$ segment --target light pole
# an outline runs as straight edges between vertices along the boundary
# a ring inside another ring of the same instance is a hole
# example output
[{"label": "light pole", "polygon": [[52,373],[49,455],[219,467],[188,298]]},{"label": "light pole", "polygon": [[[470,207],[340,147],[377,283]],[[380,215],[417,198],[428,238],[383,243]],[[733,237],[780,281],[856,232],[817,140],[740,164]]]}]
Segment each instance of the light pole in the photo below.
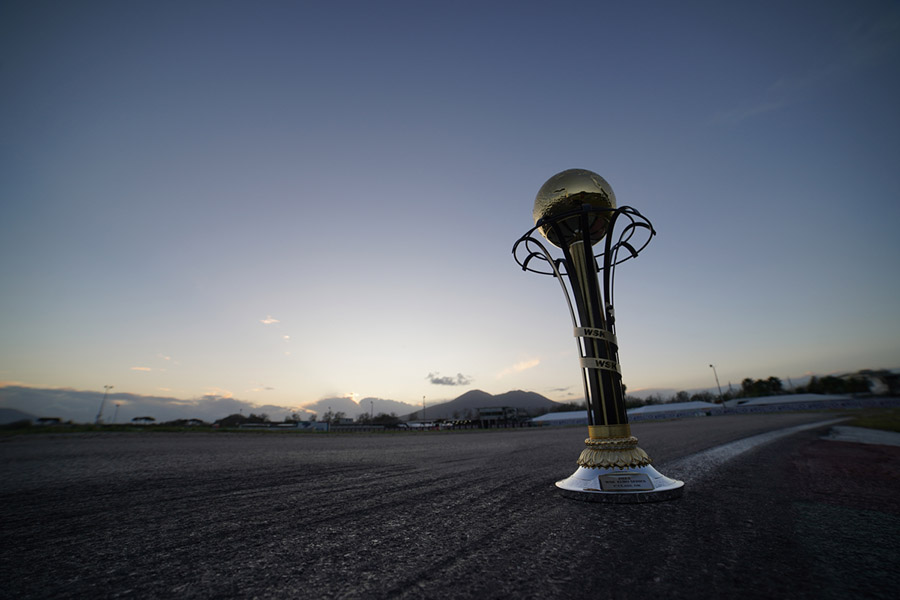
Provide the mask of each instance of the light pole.
[{"label": "light pole", "polygon": [[101,424],[102,414],[109,390],[115,386],[109,385],[104,385],[105,392],[97,415],[95,421],[95,425]]},{"label": "light pole", "polygon": [[[553,276],[560,282],[569,309],[578,348],[587,410],[589,436],[577,462],[578,468],[573,475],[555,484],[564,495],[583,500],[620,503],[665,500],[680,497],[685,483],[664,476],[652,466],[650,457],[638,446],[627,419],[616,335],[613,302],[613,278],[615,266],[638,255],[649,243],[655,232],[649,221],[635,209],[625,206],[617,209],[612,187],[595,172],[571,168],[552,177],[540,188],[534,203],[534,227],[518,240],[513,247],[514,257],[523,270]],[[562,258],[555,258],[543,243],[532,235],[537,232],[562,251]],[[593,247],[605,238],[601,253],[595,256]]]},{"label": "light pole", "polygon": [[712,363],[708,366],[713,369],[716,382],[719,393],[720,404],[721,402],[724,406],[724,400],[720,384],[719,385],[719,380],[715,366]]}]

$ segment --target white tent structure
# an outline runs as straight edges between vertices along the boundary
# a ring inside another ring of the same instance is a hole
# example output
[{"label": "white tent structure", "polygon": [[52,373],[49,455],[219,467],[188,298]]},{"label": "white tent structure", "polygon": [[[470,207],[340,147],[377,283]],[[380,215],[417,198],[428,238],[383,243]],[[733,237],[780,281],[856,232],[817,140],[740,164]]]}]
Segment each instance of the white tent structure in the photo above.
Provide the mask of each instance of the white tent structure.
[{"label": "white tent structure", "polygon": [[632,409],[627,411],[629,421],[652,419],[680,418],[687,417],[710,416],[723,414],[724,408],[721,404],[716,404],[700,401],[690,401],[690,402],[647,405]]},{"label": "white tent structure", "polygon": [[802,404],[849,401],[852,397],[845,395],[802,394],[789,394],[787,395],[770,396],[751,398],[741,398],[730,400],[725,403],[728,408],[749,407],[759,407],[777,405]]},{"label": "white tent structure", "polygon": [[548,413],[531,419],[531,422],[536,425],[543,426],[581,425],[588,425],[588,419],[587,410],[581,411],[572,411]]},{"label": "white tent structure", "polygon": [[[644,406],[627,411],[629,421],[637,421],[651,419],[679,418],[701,416],[708,416],[722,413],[723,409],[722,405],[696,401],[691,402],[659,404]],[[532,419],[533,424],[542,426],[581,425],[588,425],[587,410],[583,411],[574,411],[550,413]]]},{"label": "white tent structure", "polygon": [[[646,420],[683,418],[729,414],[763,413],[785,411],[824,410],[842,410],[868,407],[897,406],[900,402],[897,397],[855,397],[844,395],[799,394],[749,398],[740,398],[727,401],[724,405],[698,401],[648,405],[632,409],[627,411],[629,422],[637,422]],[[586,410],[569,412],[549,413],[532,419],[533,424],[541,426],[588,425]]]}]

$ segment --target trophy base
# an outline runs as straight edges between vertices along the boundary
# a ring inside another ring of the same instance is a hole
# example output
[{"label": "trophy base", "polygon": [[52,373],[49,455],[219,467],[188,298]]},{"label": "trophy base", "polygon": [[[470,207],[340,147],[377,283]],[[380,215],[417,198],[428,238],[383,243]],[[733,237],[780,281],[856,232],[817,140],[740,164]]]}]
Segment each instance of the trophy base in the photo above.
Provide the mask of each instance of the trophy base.
[{"label": "trophy base", "polygon": [[573,475],[555,483],[564,497],[585,501],[613,503],[643,503],[669,500],[681,497],[684,487],[684,482],[665,477],[653,467],[648,465],[643,467],[609,468],[597,468],[579,467]]}]

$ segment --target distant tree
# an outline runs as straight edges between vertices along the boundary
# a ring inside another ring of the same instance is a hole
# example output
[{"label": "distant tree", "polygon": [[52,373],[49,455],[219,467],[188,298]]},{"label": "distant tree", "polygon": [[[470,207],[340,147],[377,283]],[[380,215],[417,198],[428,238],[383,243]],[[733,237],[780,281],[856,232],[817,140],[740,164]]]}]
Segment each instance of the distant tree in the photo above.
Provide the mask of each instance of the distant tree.
[{"label": "distant tree", "polygon": [[346,418],[346,414],[342,411],[336,411],[333,417],[333,420],[338,423],[345,418]]},{"label": "distant tree", "polygon": [[807,386],[808,393],[825,394],[836,394],[859,393],[868,392],[871,388],[871,383],[867,378],[853,377],[846,379],[833,376],[827,376],[820,379],[813,377]]},{"label": "distant tree", "polygon": [[852,377],[847,380],[847,393],[867,393],[871,391],[872,381],[867,377]]},{"label": "distant tree", "polygon": [[389,426],[396,425],[402,421],[393,413],[389,415],[384,413],[380,413],[375,416],[372,422],[377,425]]},{"label": "distant tree", "polygon": [[752,397],[753,393],[753,384],[754,382],[752,378],[745,378],[741,383],[741,387],[742,395],[746,397]]},{"label": "distant tree", "polygon": [[645,399],[645,405],[655,405],[664,403],[665,401],[660,394],[652,394],[648,395]]},{"label": "distant tree", "polygon": [[548,407],[535,409],[531,411],[532,416],[538,416],[550,413],[574,411],[579,410],[583,410],[585,406],[574,402],[561,403],[557,402]]},{"label": "distant tree", "polygon": [[680,391],[676,393],[673,401],[675,402],[682,403],[690,401],[690,394],[685,391]]},{"label": "distant tree", "polygon": [[566,402],[562,403],[558,403],[550,409],[550,412],[572,412],[586,409],[585,404],[581,402]]},{"label": "distant tree", "polygon": [[646,404],[645,400],[632,396],[625,395],[625,403],[626,409],[638,408]]},{"label": "distant tree", "polygon": [[690,399],[692,401],[696,401],[712,403],[717,403],[719,400],[718,396],[706,391],[693,394]]},{"label": "distant tree", "polygon": [[807,385],[807,392],[815,394],[822,394],[827,393],[825,388],[833,388],[834,386],[833,380],[837,378],[827,377],[820,379],[814,376],[813,375]]},{"label": "distant tree", "polygon": [[867,393],[871,391],[872,381],[869,376],[866,376],[866,371],[861,371],[861,375],[855,375],[847,378],[843,378],[832,376],[827,376],[820,378],[813,376],[806,386],[798,389],[799,392],[803,392],[817,394],[852,394]]},{"label": "distant tree", "polygon": [[226,417],[215,422],[215,424],[221,428],[231,428],[238,427],[242,424],[248,421],[247,417],[241,414],[233,414]]},{"label": "distant tree", "polygon": [[756,380],[749,378],[742,379],[740,397],[759,397],[777,395],[784,392],[781,380],[776,377],[772,376],[764,380],[760,379]]},{"label": "distant tree", "polygon": [[817,381],[817,378],[813,375],[810,380],[807,384],[803,386],[799,386],[795,388],[795,393],[801,394],[806,393],[813,393],[809,391],[814,381]]},{"label": "distant tree", "polygon": [[155,422],[157,420],[153,417],[149,416],[144,416],[140,417],[136,417],[132,419],[132,422],[138,424],[147,424]]}]

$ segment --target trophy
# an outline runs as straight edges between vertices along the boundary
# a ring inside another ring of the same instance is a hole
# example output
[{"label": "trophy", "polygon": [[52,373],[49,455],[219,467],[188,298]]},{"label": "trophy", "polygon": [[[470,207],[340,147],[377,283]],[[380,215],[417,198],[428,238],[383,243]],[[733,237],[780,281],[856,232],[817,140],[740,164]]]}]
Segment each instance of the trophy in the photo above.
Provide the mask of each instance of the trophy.
[{"label": "trophy", "polygon": [[[571,476],[555,483],[564,496],[581,500],[619,503],[650,502],[681,497],[684,483],[667,477],[652,467],[650,457],[641,449],[628,424],[618,351],[613,303],[614,272],[617,265],[637,256],[649,243],[655,233],[651,223],[636,210],[627,206],[617,208],[613,189],[601,176],[588,170],[570,169],[554,175],[540,188],[534,203],[534,226],[514,244],[513,256],[524,271],[554,276],[560,283],[569,309],[578,348],[588,420],[588,437],[577,462],[579,468]],[[547,246],[535,236],[538,231],[548,242],[562,251],[562,257],[554,257]],[[593,248],[602,242],[601,252],[595,255]]]}]

